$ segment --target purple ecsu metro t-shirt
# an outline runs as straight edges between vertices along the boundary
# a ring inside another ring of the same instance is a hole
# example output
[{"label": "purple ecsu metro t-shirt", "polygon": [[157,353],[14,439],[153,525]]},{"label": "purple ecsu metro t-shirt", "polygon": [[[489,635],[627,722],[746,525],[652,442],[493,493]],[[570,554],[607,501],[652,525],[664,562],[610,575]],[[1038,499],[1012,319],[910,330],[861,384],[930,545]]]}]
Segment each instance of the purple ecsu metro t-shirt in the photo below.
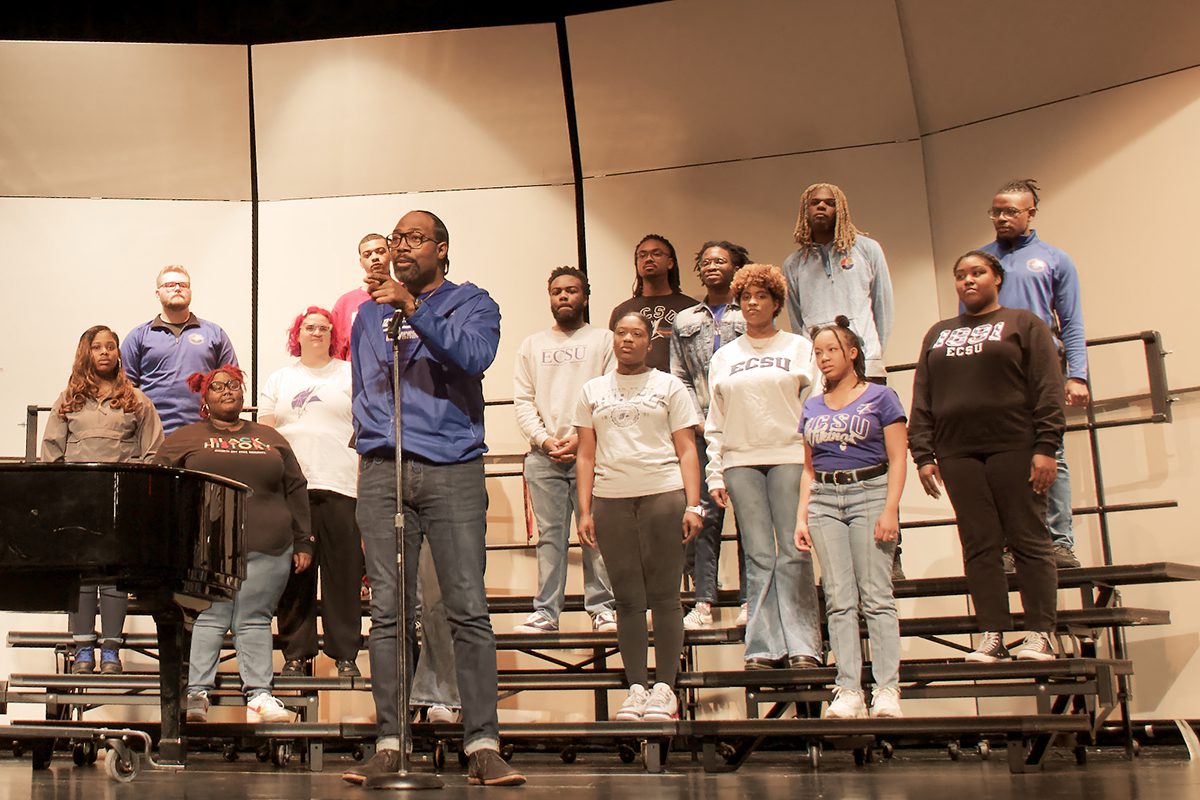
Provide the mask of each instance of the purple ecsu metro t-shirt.
[{"label": "purple ecsu metro t-shirt", "polygon": [[809,398],[804,404],[799,430],[812,450],[812,465],[815,470],[823,472],[857,469],[879,465],[888,461],[883,428],[898,421],[906,422],[904,409],[894,390],[882,385],[871,383],[859,398],[841,409],[833,410],[826,405],[824,395]]}]

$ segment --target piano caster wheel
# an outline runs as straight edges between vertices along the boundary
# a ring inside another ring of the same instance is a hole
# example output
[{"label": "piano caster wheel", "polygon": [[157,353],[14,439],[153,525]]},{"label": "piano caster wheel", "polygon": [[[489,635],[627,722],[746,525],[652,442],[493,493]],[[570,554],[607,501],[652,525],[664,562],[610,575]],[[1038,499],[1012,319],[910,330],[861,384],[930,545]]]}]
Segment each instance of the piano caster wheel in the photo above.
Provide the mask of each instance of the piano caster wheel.
[{"label": "piano caster wheel", "polygon": [[72,755],[73,763],[78,767],[94,764],[97,760],[98,750],[97,743],[93,740],[85,740],[74,743],[72,750]]},{"label": "piano caster wheel", "polygon": [[503,760],[510,763],[514,755],[515,749],[512,744],[506,744],[501,746],[500,750],[500,754]]},{"label": "piano caster wheel", "polygon": [[440,739],[435,741],[432,754],[432,763],[436,770],[440,771],[445,768],[446,756],[446,742]]},{"label": "piano caster wheel", "polygon": [[256,751],[256,758],[261,763],[267,763],[271,758],[271,748],[269,743],[267,744],[263,744],[258,747]]},{"label": "piano caster wheel", "polygon": [[895,751],[894,745],[889,741],[882,741],[880,744],[880,750],[883,758],[888,759],[893,758]]},{"label": "piano caster wheel", "polygon": [[32,769],[36,770],[44,770],[49,768],[53,757],[54,739],[42,739],[33,741],[31,745]]},{"label": "piano caster wheel", "polygon": [[560,754],[560,758],[564,764],[573,764],[576,762],[578,753],[574,748],[569,747],[563,749]]},{"label": "piano caster wheel", "polygon": [[292,759],[294,754],[293,745],[290,741],[275,743],[271,749],[271,761],[277,767],[282,768],[286,768]]},{"label": "piano caster wheel", "polygon": [[105,771],[111,779],[121,783],[131,782],[140,772],[139,755],[122,742],[114,740],[108,740],[108,750],[105,761]]},{"label": "piano caster wheel", "polygon": [[622,763],[628,764],[633,762],[637,756],[637,750],[627,743],[618,744],[618,754]]},{"label": "piano caster wheel", "polygon": [[361,745],[356,745],[353,749],[352,756],[355,761],[362,761],[365,755],[364,751]]},{"label": "piano caster wheel", "polygon": [[815,770],[820,768],[822,752],[821,744],[816,742],[810,742],[807,747],[807,756],[811,767]]},{"label": "piano caster wheel", "polygon": [[981,740],[977,747],[980,758],[985,761],[989,759],[991,754],[990,745],[987,740]]},{"label": "piano caster wheel", "polygon": [[11,751],[14,758],[21,758],[24,754],[25,750],[22,742],[18,740],[14,740],[11,744]]},{"label": "piano caster wheel", "polygon": [[227,744],[222,747],[222,757],[227,762],[236,762],[239,758],[239,754],[235,745],[231,744]]},{"label": "piano caster wheel", "polygon": [[856,748],[852,751],[855,765],[860,767],[868,765],[873,761],[873,751],[871,747],[867,746],[868,747]]},{"label": "piano caster wheel", "polygon": [[947,747],[947,753],[951,761],[958,761],[961,756],[961,748],[959,742],[951,742]]}]

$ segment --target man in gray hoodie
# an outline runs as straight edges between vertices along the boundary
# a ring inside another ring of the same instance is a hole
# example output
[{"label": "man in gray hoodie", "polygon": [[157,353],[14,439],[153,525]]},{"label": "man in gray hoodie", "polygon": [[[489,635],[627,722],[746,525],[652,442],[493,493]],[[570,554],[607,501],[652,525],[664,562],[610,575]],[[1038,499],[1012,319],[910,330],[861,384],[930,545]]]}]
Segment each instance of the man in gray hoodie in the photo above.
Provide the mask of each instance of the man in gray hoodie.
[{"label": "man in gray hoodie", "polygon": [[[827,183],[816,183],[806,188],[802,195],[794,236],[799,248],[785,259],[782,270],[787,282],[787,306],[792,332],[807,337],[811,327],[832,323],[838,315],[845,315],[863,343],[867,377],[873,382],[886,384],[883,354],[893,323],[893,292],[887,263],[880,245],[854,226],[846,196],[838,186]],[[900,562],[900,550],[897,546],[893,570],[893,579],[904,578]]]}]

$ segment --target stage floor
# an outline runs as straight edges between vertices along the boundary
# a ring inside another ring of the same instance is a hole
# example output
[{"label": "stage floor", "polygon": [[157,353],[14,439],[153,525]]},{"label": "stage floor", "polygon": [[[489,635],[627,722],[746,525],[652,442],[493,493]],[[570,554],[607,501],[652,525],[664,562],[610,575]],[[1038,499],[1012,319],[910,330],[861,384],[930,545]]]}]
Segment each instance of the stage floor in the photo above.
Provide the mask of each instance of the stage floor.
[{"label": "stage floor", "polygon": [[[478,797],[484,792],[526,797],[582,800],[708,798],[715,800],[810,797],[831,800],[846,798],[941,800],[972,798],[1028,800],[1153,798],[1157,800],[1200,798],[1200,765],[1189,762],[1184,748],[1144,748],[1142,756],[1131,764],[1118,749],[1089,751],[1089,765],[1078,768],[1069,754],[1051,753],[1042,773],[1011,776],[1000,752],[986,763],[971,754],[954,763],[938,751],[899,751],[894,758],[858,768],[848,752],[826,752],[820,771],[813,771],[796,755],[780,753],[759,754],[735,773],[708,774],[686,754],[672,753],[667,772],[651,776],[635,765],[622,765],[612,755],[583,753],[574,765],[564,765],[557,756],[518,754],[513,763],[527,773],[528,785],[515,789],[467,787],[463,773],[456,770],[444,772],[445,790],[419,793],[434,798]],[[67,753],[58,753],[49,770],[32,773],[29,758],[0,757],[0,797],[64,800],[118,798],[154,798],[158,800],[234,800],[238,798],[336,799],[390,796],[344,783],[339,777],[342,766],[354,763],[349,755],[327,754],[324,773],[312,774],[301,764],[280,770],[245,753],[237,763],[227,763],[215,754],[197,754],[183,772],[145,770],[130,784],[118,784],[108,779],[101,764],[77,769]]]}]

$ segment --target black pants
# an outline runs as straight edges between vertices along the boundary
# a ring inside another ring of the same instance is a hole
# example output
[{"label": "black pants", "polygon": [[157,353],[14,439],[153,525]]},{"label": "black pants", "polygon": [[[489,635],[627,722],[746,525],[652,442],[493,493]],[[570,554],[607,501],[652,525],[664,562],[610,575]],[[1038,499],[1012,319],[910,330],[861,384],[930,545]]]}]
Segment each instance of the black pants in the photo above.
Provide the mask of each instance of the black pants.
[{"label": "black pants", "polygon": [[612,583],[617,618],[619,647],[628,683],[648,686],[648,649],[647,608],[653,612],[655,639],[655,680],[674,686],[683,645],[683,617],[679,594],[684,562],[681,521],[686,502],[684,490],[677,490],[648,496],[625,498],[592,498],[597,541]]},{"label": "black pants", "polygon": [[278,606],[279,637],[285,660],[314,658],[318,651],[317,624],[317,582],[319,568],[322,592],[324,643],[324,652],[335,660],[354,660],[362,645],[362,612],[360,595],[364,565],[360,534],[355,519],[356,499],[335,492],[309,489],[312,529],[317,541],[312,565],[301,574],[292,573]]},{"label": "black pants", "polygon": [[1003,546],[1007,545],[1014,557],[1027,630],[1050,632],[1055,629],[1057,577],[1050,536],[1045,523],[1047,496],[1033,493],[1029,480],[1033,451],[1021,450],[972,457],[944,458],[938,460],[940,472],[958,519],[958,529],[963,552],[965,574],[981,631],[1001,632],[1014,629],[1009,608],[1007,582],[1002,559]]}]

